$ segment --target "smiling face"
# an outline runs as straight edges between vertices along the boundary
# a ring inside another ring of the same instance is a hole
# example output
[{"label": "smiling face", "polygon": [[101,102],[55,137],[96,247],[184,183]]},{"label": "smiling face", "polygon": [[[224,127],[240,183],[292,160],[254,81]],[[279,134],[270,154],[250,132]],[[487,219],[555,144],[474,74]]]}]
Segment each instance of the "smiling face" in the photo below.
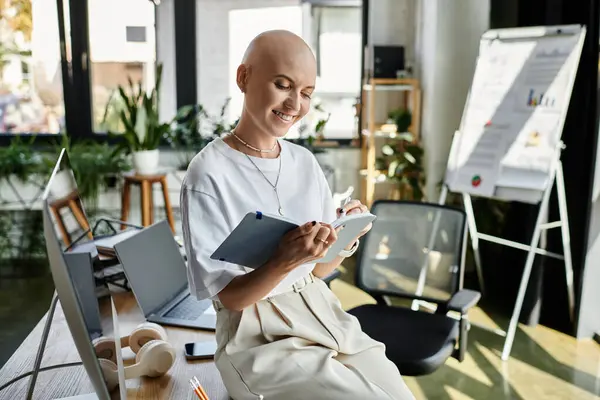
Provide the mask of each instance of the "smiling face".
[{"label": "smiling face", "polygon": [[238,85],[245,94],[244,107],[242,118],[249,119],[254,128],[265,134],[276,137],[283,137],[292,125],[304,117],[309,110],[311,98],[314,89],[316,77],[316,64],[313,54],[301,38],[290,33],[265,35],[256,39],[255,48],[250,48],[243,63],[238,69]]}]

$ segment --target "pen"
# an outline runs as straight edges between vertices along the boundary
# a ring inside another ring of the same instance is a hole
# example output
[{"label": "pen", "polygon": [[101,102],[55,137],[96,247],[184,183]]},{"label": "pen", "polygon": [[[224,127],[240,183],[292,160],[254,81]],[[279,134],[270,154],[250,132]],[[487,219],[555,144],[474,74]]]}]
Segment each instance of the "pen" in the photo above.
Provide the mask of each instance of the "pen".
[{"label": "pen", "polygon": [[348,195],[345,199],[340,209],[340,216],[345,214],[345,212],[343,208],[344,207],[350,202],[352,193],[353,193],[353,187],[350,187],[349,192],[348,190]]}]

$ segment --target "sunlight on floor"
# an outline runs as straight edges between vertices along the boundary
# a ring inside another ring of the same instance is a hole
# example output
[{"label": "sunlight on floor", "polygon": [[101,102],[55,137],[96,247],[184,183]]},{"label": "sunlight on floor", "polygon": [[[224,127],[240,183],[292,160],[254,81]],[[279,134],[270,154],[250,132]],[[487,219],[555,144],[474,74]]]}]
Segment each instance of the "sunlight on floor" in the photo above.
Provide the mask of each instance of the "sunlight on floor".
[{"label": "sunlight on floor", "polygon": [[[462,363],[450,358],[443,367],[428,376],[404,378],[417,399],[487,400],[504,399],[575,399],[579,400],[600,399],[600,345],[591,340],[580,340],[540,325],[533,327],[520,325],[516,335],[510,360],[502,363],[501,354],[504,338],[492,332],[494,329],[505,330],[508,325],[508,319],[489,315],[482,309],[476,308],[468,314],[473,325],[469,333],[468,353]],[[351,284],[341,279],[336,279],[331,286],[346,310],[362,304],[375,303],[373,298]]]}]

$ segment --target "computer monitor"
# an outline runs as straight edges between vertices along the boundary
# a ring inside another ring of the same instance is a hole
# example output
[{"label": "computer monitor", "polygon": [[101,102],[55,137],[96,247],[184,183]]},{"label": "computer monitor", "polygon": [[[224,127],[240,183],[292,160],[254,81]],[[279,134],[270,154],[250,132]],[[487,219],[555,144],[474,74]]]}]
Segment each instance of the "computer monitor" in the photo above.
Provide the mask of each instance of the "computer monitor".
[{"label": "computer monitor", "polygon": [[[65,258],[63,238],[59,237],[56,224],[61,224],[57,220],[52,218],[52,204],[60,197],[51,195],[58,193],[65,188],[64,181],[59,173],[66,171],[62,176],[69,176],[72,172],[66,150],[62,149],[42,197],[43,205],[42,209],[44,233],[49,263],[55,286],[57,295],[63,310],[66,321],[83,364],[96,392],[97,399],[103,399],[126,398],[126,390],[124,382],[123,366],[120,349],[120,336],[118,330],[117,317],[113,311],[114,307],[110,296],[100,298],[93,296],[98,302],[98,308],[100,315],[102,336],[114,339],[117,358],[118,372],[118,384],[114,389],[108,386],[109,377],[104,375],[94,347],[94,340],[98,334],[97,326],[90,326],[84,315],[84,308],[81,301],[82,295],[87,293],[79,293],[72,274],[69,270]],[[95,247],[91,242],[89,248],[91,256],[94,256]],[[89,279],[93,279],[91,265],[87,265],[90,270]],[[115,382],[113,375],[111,381]]]}]

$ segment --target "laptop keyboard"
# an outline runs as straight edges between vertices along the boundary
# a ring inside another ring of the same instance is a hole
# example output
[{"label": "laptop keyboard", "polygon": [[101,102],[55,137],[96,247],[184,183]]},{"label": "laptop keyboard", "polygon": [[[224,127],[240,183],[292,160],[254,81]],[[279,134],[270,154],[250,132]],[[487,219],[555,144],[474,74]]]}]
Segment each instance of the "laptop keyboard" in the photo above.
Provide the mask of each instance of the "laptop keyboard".
[{"label": "laptop keyboard", "polygon": [[163,317],[182,319],[187,320],[196,320],[205,310],[204,304],[200,302],[192,296],[188,294],[188,296],[167,313]]}]

